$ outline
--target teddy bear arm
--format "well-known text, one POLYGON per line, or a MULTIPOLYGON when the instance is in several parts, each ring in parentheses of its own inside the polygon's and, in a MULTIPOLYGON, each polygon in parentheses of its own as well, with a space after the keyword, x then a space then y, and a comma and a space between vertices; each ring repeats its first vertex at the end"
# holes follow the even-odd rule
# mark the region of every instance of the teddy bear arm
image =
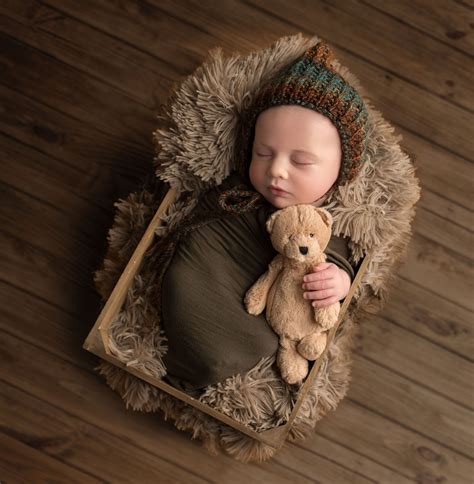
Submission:
POLYGON ((283 266, 283 259, 281 255, 277 255, 269 265, 268 270, 263 274, 259 278, 247 292, 244 301, 248 313, 255 315, 262 313, 266 305, 268 294, 270 289, 281 270, 283 266))

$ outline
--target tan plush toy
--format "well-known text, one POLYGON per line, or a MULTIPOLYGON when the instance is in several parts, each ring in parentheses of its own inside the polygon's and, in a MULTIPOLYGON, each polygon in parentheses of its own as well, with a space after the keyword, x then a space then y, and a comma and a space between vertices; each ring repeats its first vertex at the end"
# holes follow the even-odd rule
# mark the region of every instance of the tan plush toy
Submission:
POLYGON ((332 217, 327 210, 306 204, 298 204, 274 212, 266 224, 273 246, 279 253, 269 265, 268 269, 247 292, 244 301, 245 307, 250 314, 258 315, 266 308, 266 320, 280 337, 277 361, 282 377, 287 383, 292 384, 302 381, 308 375, 308 362, 317 359, 324 350, 327 342, 327 331, 337 323, 340 306, 339 302, 323 308, 313 308, 310 300, 304 299, 302 286, 304 275, 311 271, 312 266, 326 261, 324 251, 331 237, 332 217))

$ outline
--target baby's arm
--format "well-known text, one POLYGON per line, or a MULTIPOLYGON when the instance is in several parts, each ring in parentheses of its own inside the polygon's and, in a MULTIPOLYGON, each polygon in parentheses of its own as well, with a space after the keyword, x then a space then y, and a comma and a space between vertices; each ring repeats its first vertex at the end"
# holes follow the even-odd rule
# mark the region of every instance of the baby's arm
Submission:
POLYGON ((345 298, 349 291, 351 280, 348 273, 333 263, 324 262, 313 266, 312 272, 303 277, 304 298, 313 300, 312 305, 319 308, 328 306, 345 298))

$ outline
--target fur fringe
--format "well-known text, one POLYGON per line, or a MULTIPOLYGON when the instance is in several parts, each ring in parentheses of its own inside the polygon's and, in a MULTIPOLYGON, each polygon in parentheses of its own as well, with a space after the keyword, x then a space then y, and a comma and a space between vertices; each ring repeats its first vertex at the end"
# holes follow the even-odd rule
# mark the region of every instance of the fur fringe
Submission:
MULTIPOLYGON (((261 84, 319 40, 316 36, 308 39, 298 34, 281 38, 271 46, 243 57, 237 54, 225 58, 221 48, 213 49, 201 66, 174 89, 158 117, 159 126, 154 133, 156 178, 146 187, 117 202, 115 218, 108 236, 108 250, 101 269, 94 274, 96 289, 106 301, 157 208, 168 184, 177 188, 178 197, 162 217, 156 236, 162 237, 193 209, 200 194, 208 187, 220 184, 236 165, 242 149, 241 131, 243 114, 252 102, 261 84)), ((373 107, 357 78, 336 60, 335 65, 340 74, 364 96, 369 114, 369 142, 367 162, 353 183, 340 187, 332 194, 327 207, 334 218, 333 233, 350 237, 351 261, 357 264, 368 252, 372 256, 369 266, 312 386, 299 411, 289 435, 289 441, 301 440, 311 434, 317 422, 328 412, 335 409, 348 390, 350 380, 352 344, 359 324, 381 309, 386 301, 397 270, 406 253, 420 188, 412 163, 399 144, 401 137, 394 134, 394 129, 373 107)), ((171 419, 177 428, 188 432, 214 454, 221 450, 243 462, 267 460, 274 455, 274 449, 246 436, 163 392, 144 381, 105 361, 101 361, 97 369, 111 388, 121 395, 127 408, 148 412, 161 411, 166 419, 171 419)), ((162 360, 167 348, 166 339, 160 328, 158 313, 153 297, 155 290, 152 246, 146 255, 141 269, 129 289, 125 303, 110 327, 111 350, 125 364, 160 378, 166 373, 162 360)), ((265 358, 249 371, 207 388, 200 400, 259 432, 287 422, 298 390, 285 384, 279 377, 272 358, 265 358)))

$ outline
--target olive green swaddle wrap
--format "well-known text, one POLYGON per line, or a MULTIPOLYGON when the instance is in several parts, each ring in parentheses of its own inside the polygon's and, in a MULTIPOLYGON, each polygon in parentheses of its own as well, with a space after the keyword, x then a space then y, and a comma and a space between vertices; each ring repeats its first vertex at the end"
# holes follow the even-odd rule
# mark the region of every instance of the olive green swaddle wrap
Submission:
MULTIPOLYGON (((249 315, 244 308, 243 299, 247 290, 267 268, 276 254, 265 226, 267 218, 277 209, 262 198, 260 205, 229 216, 216 217, 210 223, 200 224, 180 238, 162 281, 162 325, 168 341, 168 351, 163 360, 167 373, 165 380, 181 390, 190 392, 224 380, 233 375, 245 372, 256 365, 261 358, 275 354, 278 347, 278 338, 266 321, 264 314, 257 316, 249 315)), ((200 200, 195 211, 215 213, 221 194, 228 189, 246 183, 238 174, 231 174, 221 186, 208 191, 200 200)), ((352 280, 354 276, 354 270, 347 260, 349 256, 345 238, 333 236, 326 250, 327 259, 348 272, 352 280)))

